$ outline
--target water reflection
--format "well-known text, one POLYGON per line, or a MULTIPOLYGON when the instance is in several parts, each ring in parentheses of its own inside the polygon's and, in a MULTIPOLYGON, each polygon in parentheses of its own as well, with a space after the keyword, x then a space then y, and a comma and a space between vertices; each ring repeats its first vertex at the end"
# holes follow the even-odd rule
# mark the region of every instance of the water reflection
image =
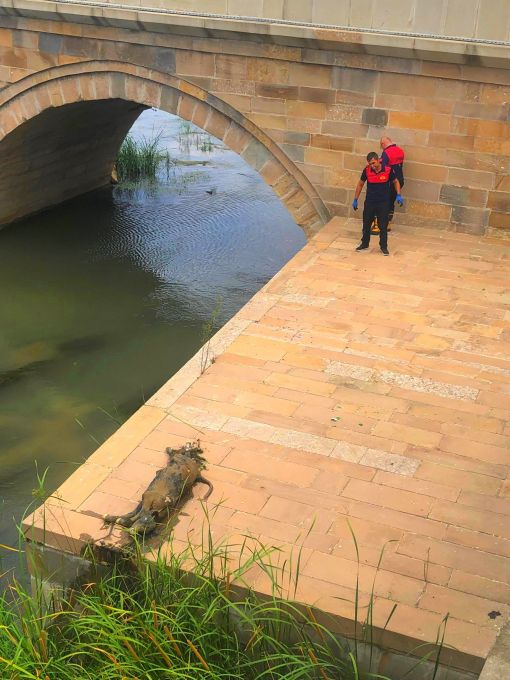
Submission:
POLYGON ((199 348, 202 325, 207 321, 220 298, 222 302, 217 324, 224 324, 306 241, 286 210, 259 177, 237 156, 216 142, 183 145, 179 119, 157 111, 148 111, 135 123, 134 135, 151 135, 155 130, 176 161, 167 184, 104 189, 0 231, 0 388, 0 543, 16 543, 15 523, 29 503, 35 483, 35 460, 41 470, 50 465, 47 485, 52 490, 199 348))

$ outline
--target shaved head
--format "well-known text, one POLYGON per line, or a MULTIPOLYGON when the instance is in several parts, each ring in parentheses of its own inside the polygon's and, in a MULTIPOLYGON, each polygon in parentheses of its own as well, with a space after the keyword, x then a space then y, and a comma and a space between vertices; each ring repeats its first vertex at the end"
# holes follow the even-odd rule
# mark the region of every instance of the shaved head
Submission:
POLYGON ((380 145, 383 150, 387 147, 392 144, 392 139, 386 136, 382 136, 380 140, 380 145))

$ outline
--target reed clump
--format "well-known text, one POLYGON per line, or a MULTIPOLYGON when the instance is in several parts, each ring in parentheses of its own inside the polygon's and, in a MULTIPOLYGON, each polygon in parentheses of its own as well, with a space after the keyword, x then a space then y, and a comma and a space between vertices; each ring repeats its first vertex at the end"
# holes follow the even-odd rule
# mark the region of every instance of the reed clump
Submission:
POLYGON ((161 166, 166 167, 167 175, 172 162, 169 153, 161 147, 160 140, 161 135, 157 135, 153 139, 143 138, 137 140, 128 135, 122 144, 118 153, 115 164, 119 182, 147 180, 152 181, 156 180, 158 172, 161 166))
MULTIPOLYGON (((282 557, 277 549, 264 546, 256 539, 247 536, 241 545, 215 544, 207 526, 198 544, 191 542, 179 551, 172 545, 164 558, 158 553, 149 562, 143 545, 135 543, 131 552, 118 559, 106 575, 92 574, 80 588, 69 592, 52 607, 48 607, 47 594, 31 595, 15 580, 7 596, 0 596, 0 677, 4 680, 142 680, 320 680, 390 680, 366 664, 366 648, 370 641, 370 615, 360 628, 355 643, 334 636, 311 607, 294 603, 302 551, 297 545, 295 554, 282 557), (270 584, 271 595, 259 596, 248 586, 255 571, 270 584), (365 652, 361 653, 359 644, 364 643, 365 652)), ((426 680, 434 680, 442 644, 436 647, 436 669, 426 680)))

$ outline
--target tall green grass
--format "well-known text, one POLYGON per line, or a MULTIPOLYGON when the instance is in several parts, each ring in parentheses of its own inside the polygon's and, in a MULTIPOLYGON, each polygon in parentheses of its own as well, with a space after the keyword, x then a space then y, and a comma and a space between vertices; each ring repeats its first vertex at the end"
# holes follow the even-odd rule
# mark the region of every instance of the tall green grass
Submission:
MULTIPOLYGON (((39 587, 32 596, 19 582, 14 581, 8 594, 0 597, 0 677, 4 680, 158 680, 162 679, 191 680, 389 680, 372 669, 371 610, 354 644, 335 636, 311 607, 294 603, 302 551, 299 547, 288 557, 248 536, 238 545, 214 544, 207 515, 205 527, 197 544, 190 541, 182 550, 170 544, 169 558, 156 553, 152 562, 145 559, 147 547, 135 542, 130 553, 118 554, 107 574, 91 552, 89 556, 96 567, 85 582, 49 607, 47 596, 39 587), (258 596, 247 584, 255 571, 269 583, 271 595, 258 596), (367 643, 371 645, 367 665, 367 643)), ((442 643, 435 651, 437 670, 442 643)), ((357 616, 360 609, 353 603, 357 616)))
POLYGON ((168 173, 171 163, 171 159, 169 153, 161 148, 159 135, 152 139, 144 138, 136 140, 128 134, 121 146, 117 156, 115 165, 119 181, 155 180, 160 166, 164 164, 168 173))
POLYGON ((132 559, 118 561, 109 576, 92 580, 45 613, 18 583, 14 585, 12 601, 0 599, 0 677, 11 680, 40 678, 52 680, 162 678, 232 680, 326 678, 334 679, 355 678, 348 653, 328 631, 298 608, 276 595, 263 600, 247 589, 243 595, 235 583, 256 564, 267 570, 268 551, 261 546, 233 573, 223 578, 211 576, 213 561, 227 564, 228 554, 217 549, 200 557, 190 549, 166 562, 160 558, 153 564, 144 561, 139 551, 132 559), (193 562, 193 577, 182 568, 185 561, 188 569, 193 562))

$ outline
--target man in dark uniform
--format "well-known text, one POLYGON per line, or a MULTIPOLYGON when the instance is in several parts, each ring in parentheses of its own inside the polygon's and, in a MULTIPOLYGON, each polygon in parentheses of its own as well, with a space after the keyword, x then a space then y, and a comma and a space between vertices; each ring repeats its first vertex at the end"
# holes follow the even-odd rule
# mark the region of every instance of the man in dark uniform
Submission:
POLYGON ((379 241, 381 252, 385 255, 389 255, 387 244, 387 232, 390 192, 392 186, 396 191, 396 200, 399 205, 403 206, 403 200, 400 194, 400 185, 395 173, 391 167, 382 163, 376 152, 370 152, 367 156, 368 165, 363 171, 355 190, 355 194, 352 206, 354 210, 358 210, 358 200, 364 185, 367 181, 367 190, 363 213, 363 227, 362 240, 356 250, 361 251, 369 247, 372 221, 377 218, 380 230, 379 241))
MULTIPOLYGON (((380 140, 380 144, 382 151, 381 160, 383 164, 391 166, 399 182, 401 190, 404 185, 403 165, 405 156, 404 151, 387 136, 383 136, 380 140)), ((395 203, 397 194, 392 184, 390 191, 390 205, 388 219, 388 231, 392 230, 390 224, 394 216, 395 203)))

